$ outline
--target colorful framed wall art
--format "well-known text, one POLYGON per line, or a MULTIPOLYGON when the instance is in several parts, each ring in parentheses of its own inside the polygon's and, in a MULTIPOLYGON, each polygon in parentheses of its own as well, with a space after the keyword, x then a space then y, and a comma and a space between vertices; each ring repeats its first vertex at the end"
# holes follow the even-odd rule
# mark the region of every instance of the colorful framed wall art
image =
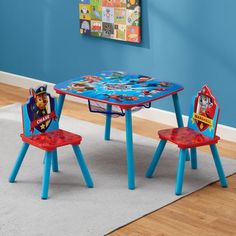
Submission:
POLYGON ((84 35, 91 35, 91 36, 107 38, 111 39, 131 42, 136 43, 141 43, 141 0, 80 0, 79 8, 80 20, 80 33, 84 35))

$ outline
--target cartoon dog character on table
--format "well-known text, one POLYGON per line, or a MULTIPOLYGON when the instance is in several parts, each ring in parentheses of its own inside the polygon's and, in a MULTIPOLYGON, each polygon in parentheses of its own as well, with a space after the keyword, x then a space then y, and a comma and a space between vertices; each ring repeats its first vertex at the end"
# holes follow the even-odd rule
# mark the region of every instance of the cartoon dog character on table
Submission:
POLYGON ((111 95, 107 94, 104 94, 105 98, 105 100, 108 100, 113 99, 118 102, 130 101, 134 101, 139 99, 138 97, 134 96, 125 95, 115 94, 109 94, 111 95))
POLYGON ((95 90, 95 87, 91 85, 93 84, 91 83, 86 82, 88 81, 75 81, 71 83, 67 88, 67 90, 73 90, 79 93, 82 93, 89 90, 95 90))

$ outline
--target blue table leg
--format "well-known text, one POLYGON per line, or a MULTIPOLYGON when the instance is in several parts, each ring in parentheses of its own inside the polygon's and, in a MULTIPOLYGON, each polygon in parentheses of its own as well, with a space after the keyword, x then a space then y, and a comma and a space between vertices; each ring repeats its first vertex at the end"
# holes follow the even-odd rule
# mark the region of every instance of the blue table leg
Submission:
POLYGON ((162 153, 167 141, 165 140, 160 140, 159 144, 156 150, 151 163, 146 173, 146 177, 147 177, 151 178, 156 167, 160 158, 162 153))
MULTIPOLYGON (((175 110, 176 116, 178 127, 184 127, 182 116, 181 109, 180 110, 180 105, 179 100, 177 92, 176 94, 173 94, 172 96, 175 110)), ((188 162, 190 159, 190 157, 189 152, 187 152, 186 159, 188 162)))
POLYGON ((61 115, 62 109, 64 102, 65 98, 65 94, 60 94, 58 99, 57 110, 58 122, 59 120, 61 115))
POLYGON ((29 145, 28 143, 23 143, 22 147, 17 159, 13 169, 9 177, 9 182, 12 183, 14 182, 18 172, 20 168, 26 153, 28 149, 29 145))
POLYGON ((57 149, 53 151, 52 166, 53 173, 54 172, 58 172, 58 162, 57 149))
POLYGON ((135 176, 134 163, 133 150, 132 125, 132 114, 131 109, 127 109, 125 112, 126 128, 126 140, 127 158, 127 162, 128 180, 128 188, 132 190, 133 189, 135 189, 135 176))
POLYGON ((50 180, 50 174, 51 164, 53 156, 53 152, 46 152, 45 155, 44 171, 43 175, 42 186, 41 198, 43 199, 47 199, 48 197, 48 192, 50 180))
POLYGON ((182 116, 181 109, 180 110, 180 105, 179 100, 177 92, 176 94, 173 94, 172 96, 174 104, 174 105, 176 116, 178 127, 184 127, 182 116))
POLYGON ((74 152, 76 156, 77 161, 81 169, 82 173, 84 177, 84 179, 87 185, 87 187, 92 188, 93 188, 94 184, 93 185, 93 181, 88 170, 87 166, 82 154, 79 146, 77 145, 72 145, 74 152))
POLYGON ((224 172, 220 159, 217 148, 215 144, 211 144, 213 145, 210 145, 211 151, 214 159, 215 165, 218 173, 219 179, 220 177, 220 182, 222 187, 227 187, 227 180, 225 176, 224 172))
POLYGON ((110 136, 111 122, 111 116, 112 106, 113 105, 107 104, 106 117, 105 132, 104 138, 106 141, 110 140, 110 136))
POLYGON ((178 165, 177 169, 176 186, 176 195, 181 195, 182 193, 182 189, 184 176, 185 160, 187 152, 187 149, 180 149, 178 165))

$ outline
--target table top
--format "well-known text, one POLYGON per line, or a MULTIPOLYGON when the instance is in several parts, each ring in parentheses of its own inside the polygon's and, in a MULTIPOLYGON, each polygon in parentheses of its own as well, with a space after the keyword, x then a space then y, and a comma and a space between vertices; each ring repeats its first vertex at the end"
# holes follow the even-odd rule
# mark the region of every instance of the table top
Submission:
POLYGON ((54 90, 59 94, 63 94, 70 95, 89 100, 113 105, 118 106, 124 109, 128 109, 136 106, 140 106, 162 98, 176 93, 184 89, 181 85, 175 83, 169 82, 161 81, 155 78, 148 76, 136 74, 129 74, 124 72, 116 71, 103 71, 105 72, 96 73, 91 75, 87 75, 75 78, 55 85, 54 90))

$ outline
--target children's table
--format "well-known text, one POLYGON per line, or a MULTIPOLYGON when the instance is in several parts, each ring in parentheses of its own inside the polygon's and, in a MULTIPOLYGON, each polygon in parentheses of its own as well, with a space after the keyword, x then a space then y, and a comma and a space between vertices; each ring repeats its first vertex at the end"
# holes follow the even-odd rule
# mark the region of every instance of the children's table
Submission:
POLYGON ((125 116, 126 126, 126 148, 128 179, 128 189, 135 189, 135 172, 134 168, 133 145, 132 118, 132 111, 143 108, 150 108, 152 102, 168 96, 172 96, 176 115, 177 123, 179 127, 183 127, 183 121, 178 97, 178 93, 184 89, 181 85, 174 83, 161 81, 149 76, 147 76, 136 74, 129 74, 124 72, 112 71, 105 71, 103 72, 97 73, 90 75, 81 76, 55 85, 54 90, 59 94, 58 103, 58 118, 60 118, 61 113, 64 101, 66 95, 69 95, 88 100, 89 108, 91 112, 97 112, 106 114, 105 133, 105 140, 110 140, 110 135, 111 119, 112 115, 121 116, 125 116))

